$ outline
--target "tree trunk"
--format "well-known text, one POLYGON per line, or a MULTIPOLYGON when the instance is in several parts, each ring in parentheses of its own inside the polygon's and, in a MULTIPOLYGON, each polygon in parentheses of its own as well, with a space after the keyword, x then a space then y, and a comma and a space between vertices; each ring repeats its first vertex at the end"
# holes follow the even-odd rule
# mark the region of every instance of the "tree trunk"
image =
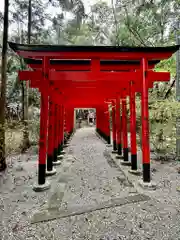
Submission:
POLYGON ((28 11, 28 44, 32 43, 31 42, 31 32, 32 18, 32 4, 31 0, 29 0, 28 11))
MULTIPOLYGON (((180 101, 180 50, 178 50, 176 54, 177 54, 176 61, 176 99, 179 103, 180 101)), ((176 158, 179 162, 180 160, 180 117, 179 115, 176 119, 176 158)), ((176 40, 177 45, 179 45, 180 43, 180 36, 179 32, 180 26, 180 16, 177 22, 176 40)))
POLYGON ((23 141, 22 152, 23 152, 29 148, 30 144, 29 137, 28 120, 28 91, 27 87, 23 81, 22 83, 22 107, 23 107, 22 111, 24 128, 23 131, 23 141))
POLYGON ((8 25, 9 5, 9 0, 5 0, 4 3, 4 27, 3 38, 2 57, 1 77, 1 81, 0 100, 0 171, 4 171, 5 170, 7 166, 6 164, 5 147, 5 116, 6 96, 6 87, 7 77, 6 73, 7 69, 7 51, 8 31, 8 25))
MULTIPOLYGON (((30 146, 29 134, 28 123, 28 105, 29 107, 28 98, 28 90, 29 86, 28 85, 28 81, 25 87, 24 81, 22 84, 22 97, 23 115, 23 119, 22 119, 24 124, 23 137, 23 141, 22 152, 23 152, 29 148, 30 146)), ((31 40, 31 32, 32 14, 32 7, 31 0, 29 0, 28 11, 28 44, 30 44, 31 40)))

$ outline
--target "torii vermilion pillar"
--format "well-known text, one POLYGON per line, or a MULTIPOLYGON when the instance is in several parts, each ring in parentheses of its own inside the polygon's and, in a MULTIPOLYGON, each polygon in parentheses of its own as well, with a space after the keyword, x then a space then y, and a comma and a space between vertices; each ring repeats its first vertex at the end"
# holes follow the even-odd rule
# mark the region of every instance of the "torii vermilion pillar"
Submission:
POLYGON ((118 96, 116 99, 116 131, 117 147, 117 157, 121 156, 122 154, 122 129, 121 114, 121 102, 120 104, 121 98, 118 96))
POLYGON ((36 190, 38 190, 40 185, 42 190, 49 188, 49 183, 45 181, 46 173, 46 162, 47 144, 46 146, 47 138, 48 118, 48 92, 46 88, 47 88, 48 84, 48 60, 45 56, 43 59, 43 75, 44 87, 42 87, 41 92, 41 105, 40 124, 41 127, 40 127, 39 152, 39 159, 38 178, 38 185, 33 188, 36 190))
POLYGON ((149 135, 149 120, 148 101, 148 85, 146 79, 146 72, 148 68, 148 64, 147 59, 143 58, 142 57, 141 63, 142 69, 141 67, 142 77, 142 86, 141 103, 142 129, 142 147, 143 171, 143 178, 144 182, 149 182, 151 181, 150 170, 150 154, 149 135))
POLYGON ((54 135, 55 131, 54 127, 55 119, 55 105, 52 100, 50 96, 49 99, 49 116, 48 133, 48 143, 47 160, 47 174, 50 174, 51 176, 51 173, 54 174, 56 173, 56 171, 53 167, 54 153, 54 135))
POLYGON ((131 171, 135 172, 133 173, 137 172, 137 151, 136 134, 136 110, 135 95, 135 91, 134 82, 131 82, 130 85, 130 133, 131 151, 131 171))
POLYGON ((116 101, 114 100, 112 100, 112 106, 111 104, 112 108, 111 106, 112 112, 112 131, 113 145, 113 153, 117 153, 117 149, 116 134, 116 101))
POLYGON ((105 103, 101 103, 103 104, 97 107, 96 108, 97 124, 97 131, 104 139, 107 143, 108 144, 110 144, 110 127, 109 122, 108 107, 105 103))
POLYGON ((128 153, 129 153, 128 144, 128 136, 127 121, 127 100, 126 95, 123 95, 122 100, 122 127, 123 143, 123 152, 124 162, 129 162, 129 158, 128 153))

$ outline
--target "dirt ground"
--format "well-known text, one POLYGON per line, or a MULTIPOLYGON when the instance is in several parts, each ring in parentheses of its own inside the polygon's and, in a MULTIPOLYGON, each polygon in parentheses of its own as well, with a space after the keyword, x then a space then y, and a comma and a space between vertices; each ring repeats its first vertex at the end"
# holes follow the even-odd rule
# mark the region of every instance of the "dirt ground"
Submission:
MULTIPOLYGON (((140 190, 134 187, 132 183, 137 182, 140 176, 135 176, 128 181, 125 173, 126 169, 121 168, 120 165, 113 165, 111 160, 107 152, 111 150, 96 136, 94 128, 88 127, 86 128, 78 129, 72 139, 70 145, 66 150, 67 154, 72 155, 74 159, 72 162, 68 171, 69 177, 64 193, 62 201, 59 206, 60 210, 65 205, 67 209, 75 209, 75 213, 84 208, 84 213, 72 216, 54 219, 50 221, 31 224, 31 217, 36 212, 40 212, 43 205, 46 204, 57 181, 58 177, 62 175, 62 170, 66 163, 66 156, 60 166, 56 167, 57 171, 57 175, 49 178, 52 186, 51 190, 40 193, 36 193, 31 189, 37 178, 37 157, 33 149, 26 154, 22 155, 13 155, 8 158, 8 170, 4 173, 0 173, 0 240, 34 240, 38 239, 43 240, 81 240, 145 240, 180 240, 180 194, 176 189, 180 184, 180 176, 177 172, 178 162, 161 163, 152 161, 152 175, 153 179, 157 184, 157 189, 153 191, 141 190, 140 192, 149 197, 146 201, 141 201, 140 199, 133 203, 125 203, 120 206, 110 203, 138 195, 140 190), (93 211, 85 212, 90 206, 93 208, 93 211)), ((141 161, 141 157, 139 153, 139 164, 141 161)))

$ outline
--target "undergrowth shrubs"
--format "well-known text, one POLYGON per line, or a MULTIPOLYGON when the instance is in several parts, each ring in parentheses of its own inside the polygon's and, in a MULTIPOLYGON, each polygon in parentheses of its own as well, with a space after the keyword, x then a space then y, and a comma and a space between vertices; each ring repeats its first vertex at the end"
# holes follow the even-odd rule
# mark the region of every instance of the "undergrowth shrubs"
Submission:
MULTIPOLYGON (((11 121, 6 124, 6 155, 8 155, 14 153, 20 153, 22 149, 23 137, 23 131, 24 127, 22 123, 22 122, 15 121, 11 121)), ((39 120, 32 120, 34 121, 29 121, 28 125, 29 129, 29 133, 30 143, 32 145, 36 145, 38 144, 39 136, 39 120)))

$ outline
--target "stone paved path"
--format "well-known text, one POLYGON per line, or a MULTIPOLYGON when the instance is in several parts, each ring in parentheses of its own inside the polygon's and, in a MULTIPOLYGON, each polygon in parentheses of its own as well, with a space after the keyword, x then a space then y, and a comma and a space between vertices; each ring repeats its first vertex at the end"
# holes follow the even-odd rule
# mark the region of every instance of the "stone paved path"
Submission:
POLYGON ((71 147, 70 152, 72 151, 76 159, 73 166, 71 173, 74 178, 68 185, 68 189, 64 197, 64 201, 69 203, 69 205, 74 204, 80 205, 80 206, 94 203, 98 204, 116 197, 124 197, 129 196, 131 190, 132 192, 132 187, 127 183, 129 182, 124 183, 125 179, 124 174, 116 169, 109 166, 107 160, 104 156, 105 148, 105 144, 96 137, 94 128, 88 128, 84 129, 80 129, 76 134, 73 139, 71 143, 71 147), (122 181, 118 180, 122 179, 122 181))
MULTIPOLYGON (((155 199, 151 199, 147 201, 128 204, 118 207, 113 207, 80 215, 57 219, 51 221, 38 223, 31 225, 27 219, 19 218, 19 215, 23 209, 19 202, 17 208, 20 211, 12 213, 13 219, 19 219, 19 222, 13 231, 2 228, 4 235, 0 229, 1 239, 12 240, 18 239, 29 240, 39 239, 44 240, 48 240, 52 239, 56 240, 109 240, 144 240, 148 239, 155 240, 180 240, 180 230, 179 226, 180 220, 178 207, 168 204, 163 204, 155 199)), ((123 172, 119 169, 114 167, 110 164, 110 160, 106 156, 104 143, 96 136, 93 128, 84 128, 78 130, 75 134, 67 151, 75 157, 70 169, 71 178, 68 183, 64 195, 62 204, 69 208, 73 207, 79 209, 84 208, 90 205, 96 206, 112 199, 122 198, 135 195, 137 193, 130 183, 125 178, 123 172)), ((38 195, 39 202, 36 201, 36 207, 41 205, 48 197, 48 193, 38 195)), ((34 210, 27 200, 27 205, 23 202, 23 207, 28 209, 28 214, 34 210)), ((32 194, 29 190, 28 195, 32 202, 32 194)), ((9 221, 11 224, 11 217, 9 221)))

